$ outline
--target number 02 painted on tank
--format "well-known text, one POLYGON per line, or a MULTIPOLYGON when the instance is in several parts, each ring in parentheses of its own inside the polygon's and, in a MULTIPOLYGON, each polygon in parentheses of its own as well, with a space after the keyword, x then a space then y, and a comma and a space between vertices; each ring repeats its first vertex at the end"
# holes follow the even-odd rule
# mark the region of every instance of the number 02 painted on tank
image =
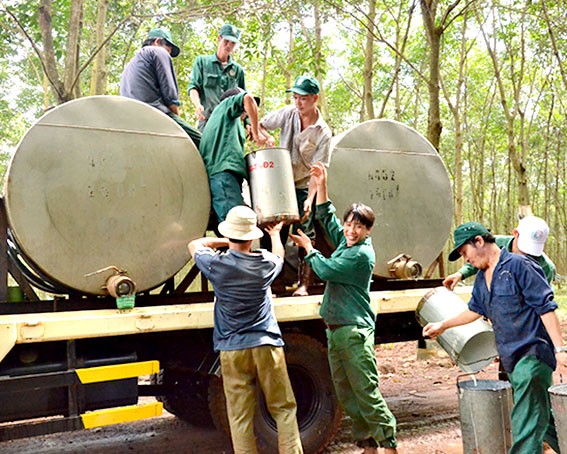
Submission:
POLYGON ((274 161, 265 161, 258 163, 254 163, 249 166, 248 170, 251 172, 257 169, 271 169, 275 168, 275 164, 274 161))

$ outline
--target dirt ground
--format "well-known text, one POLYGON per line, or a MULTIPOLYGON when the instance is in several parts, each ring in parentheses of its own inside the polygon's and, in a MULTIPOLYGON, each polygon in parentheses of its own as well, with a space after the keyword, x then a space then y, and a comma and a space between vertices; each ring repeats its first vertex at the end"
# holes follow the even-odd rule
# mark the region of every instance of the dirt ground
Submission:
MULTIPOLYGON (((398 421, 399 453, 404 454, 459 454, 463 453, 458 411, 457 380, 466 380, 470 377, 462 373, 434 343, 425 351, 416 349, 418 344, 415 341, 377 346, 376 351, 381 377, 381 390, 398 421)), ((97 454, 148 453, 163 452, 192 454, 197 453, 231 454, 230 443, 223 434, 213 429, 193 428, 164 411, 163 417, 86 431, 45 436, 0 443, 0 452, 7 454, 44 454, 80 453, 97 454)), ((346 417, 335 439, 322 453, 327 454, 358 454, 362 450, 350 442, 350 422, 346 417)), ((498 367, 494 362, 480 374, 478 378, 497 379, 498 367)), ((563 320, 563 332, 567 332, 567 320, 563 320)))

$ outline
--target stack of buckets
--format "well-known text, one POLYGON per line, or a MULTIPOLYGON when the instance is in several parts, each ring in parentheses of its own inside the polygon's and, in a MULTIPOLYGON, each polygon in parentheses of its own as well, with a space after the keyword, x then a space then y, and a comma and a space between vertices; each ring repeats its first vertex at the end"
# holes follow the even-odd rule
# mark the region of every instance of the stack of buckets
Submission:
MULTIPOLYGON (((512 445, 510 414, 513 403, 512 389, 508 382, 496 380, 473 380, 457 381, 459 403, 459 407, 464 453, 491 454, 507 453, 512 445)), ((465 372, 472 374, 479 371, 491 363, 498 355, 495 345, 494 333, 489 324, 480 319, 475 322, 445 331, 437 340, 453 361, 465 372)), ((467 304, 458 296, 442 286, 431 291, 424 296, 417 307, 416 315, 419 322, 423 327, 428 323, 438 322, 454 316, 467 309, 467 304)))

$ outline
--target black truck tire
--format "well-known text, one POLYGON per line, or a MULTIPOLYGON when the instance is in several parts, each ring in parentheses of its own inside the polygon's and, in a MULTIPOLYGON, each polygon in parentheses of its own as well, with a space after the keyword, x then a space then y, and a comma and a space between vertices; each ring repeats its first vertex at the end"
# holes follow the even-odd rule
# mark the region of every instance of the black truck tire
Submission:
POLYGON ((152 384, 160 384, 170 390, 166 395, 156 396, 157 400, 162 402, 165 410, 193 426, 205 428, 214 426, 209 410, 208 401, 209 376, 195 372, 172 369, 163 370, 151 378, 152 384))
MULTIPOLYGON (((321 452, 334 437, 340 426, 342 415, 335 393, 329 370, 326 349, 320 342, 313 338, 304 334, 290 333, 284 334, 286 359, 291 382, 297 402, 297 416, 303 447, 305 454, 315 454, 321 452)), ((276 424, 269 413, 265 404, 263 395, 260 391, 255 418, 255 429, 259 450, 265 454, 270 454, 278 451, 276 424)), ((209 403, 210 413, 217 428, 230 435, 228 420, 226 414, 226 405, 222 385, 222 379, 212 376, 209 383, 209 403)))

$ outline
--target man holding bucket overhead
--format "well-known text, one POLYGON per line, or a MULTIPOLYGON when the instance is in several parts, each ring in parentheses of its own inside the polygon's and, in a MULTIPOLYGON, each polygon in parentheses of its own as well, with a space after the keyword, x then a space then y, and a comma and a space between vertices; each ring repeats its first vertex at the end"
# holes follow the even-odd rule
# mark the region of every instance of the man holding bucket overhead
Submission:
POLYGON ((251 250, 253 240, 263 237, 263 232, 256 226, 257 217, 253 210, 245 205, 232 208, 218 228, 224 238, 205 237, 191 241, 188 248, 197 266, 213 286, 215 293, 213 341, 215 351, 220 352, 220 357, 231 437, 235 454, 248 454, 257 452, 254 430, 254 414, 258 398, 257 387, 262 389, 269 412, 276 422, 278 434, 278 449, 280 454, 303 454, 296 414, 297 406, 287 369, 282 335, 275 316, 270 290, 270 286, 282 269, 285 251, 280 238, 281 223, 266 227, 272 246, 272 252, 265 250, 251 250), (219 252, 212 249, 228 247, 227 252, 219 252))
POLYGON ((508 373, 514 393, 514 405, 511 417, 513 444, 510 453, 515 454, 540 453, 544 439, 555 451, 560 452, 552 414, 548 389, 552 384, 552 374, 556 367, 567 371, 567 350, 563 343, 559 321, 555 313, 557 308, 552 290, 546 280, 541 267, 524 255, 510 253, 506 248, 500 249, 495 242, 495 238, 484 225, 474 222, 460 225, 454 232, 455 247, 448 257, 452 262, 462 256, 466 262, 480 270, 475 282, 471 299, 468 304, 469 309, 456 316, 437 323, 430 323, 423 328, 423 337, 435 338, 446 330, 472 322, 481 317, 486 317, 492 322, 498 351, 504 368, 508 373))
MULTIPOLYGON (((321 162, 328 167, 330 160, 330 142, 332 135, 331 131, 317 107, 320 89, 320 83, 312 76, 298 76, 295 81, 293 87, 286 92, 293 92, 294 105, 286 106, 269 114, 261 120, 260 127, 263 132, 281 129, 280 138, 280 146, 288 149, 291 155, 292 166, 300 219, 300 225, 294 226, 294 233, 300 227, 314 244, 315 240, 314 213, 312 213, 312 206, 316 190, 316 185, 310 174, 311 166, 317 162, 321 162)), ((308 295, 308 288, 313 282, 313 272, 304 259, 304 250, 300 249, 298 270, 299 284, 293 296, 303 296, 308 295)), ((284 230, 284 245, 289 230, 284 230)), ((275 145, 268 141, 268 145, 275 145)))
POLYGON ((311 171, 317 190, 316 218, 321 222, 331 241, 337 247, 328 259, 314 248, 309 237, 299 230, 297 235, 291 234, 293 241, 307 252, 305 259, 319 277, 327 283, 321 305, 320 314, 327 326, 328 356, 333 383, 339 402, 351 419, 353 437, 359 446, 364 448, 364 454, 378 454, 378 446, 382 446, 387 454, 397 454, 396 419, 389 409, 379 389, 379 378, 374 347, 376 316, 370 305, 369 289, 375 262, 375 253, 369 236, 375 219, 372 209, 362 204, 352 204, 345 212, 342 227, 335 214, 335 208, 328 198, 326 168, 321 162, 313 164, 311 171))

